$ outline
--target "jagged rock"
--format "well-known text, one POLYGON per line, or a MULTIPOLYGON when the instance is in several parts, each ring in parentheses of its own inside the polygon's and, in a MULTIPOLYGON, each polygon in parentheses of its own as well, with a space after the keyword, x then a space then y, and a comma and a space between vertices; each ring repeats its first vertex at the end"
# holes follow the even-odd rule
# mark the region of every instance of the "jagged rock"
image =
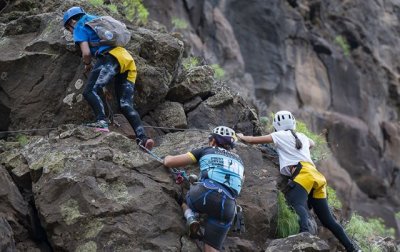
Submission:
POLYGON ((226 125, 231 127, 240 132, 248 132, 248 134, 257 134, 259 131, 257 120, 257 115, 245 104, 241 98, 234 95, 224 87, 221 87, 214 95, 210 97, 187 114, 188 124, 189 128, 208 129, 212 125, 226 125))
POLYGON ((299 252, 303 251, 306 252, 318 252, 316 251, 325 252, 329 252, 330 249, 327 243, 316 236, 314 236, 308 233, 301 233, 299 234, 290 236, 286 238, 273 240, 267 247, 266 252, 299 252))
MULTIPOLYGON (((38 247, 33 240, 40 240, 41 230, 36 226, 35 219, 36 217, 33 212, 32 208, 26 200, 26 195, 22 195, 17 186, 13 181, 11 177, 3 166, 0 165, 0 185, 1 183, 0 192, 0 251, 23 251, 36 252, 40 251, 38 247)), ((21 183, 23 184, 17 184, 24 190, 28 190, 31 186, 31 184, 21 183)), ((46 248, 45 244, 42 248, 46 248)))
MULTIPOLYGON (((25 147, 13 150, 24 157, 31 171, 37 172, 33 181, 34 200, 43 226, 53 249, 63 251, 84 251, 101 248, 112 250, 136 250, 148 249, 156 251, 181 250, 193 251, 196 245, 182 237, 185 233, 185 225, 180 207, 175 200, 175 195, 181 190, 174 184, 170 174, 155 160, 139 148, 135 142, 117 133, 93 134, 93 129, 80 126, 66 125, 49 134, 49 137, 32 139, 25 147)), ((275 229, 276 203, 276 177, 279 171, 273 165, 263 158, 261 152, 256 148, 245 148, 239 145, 237 151, 246 164, 246 179, 242 194, 238 201, 244 209, 247 232, 230 244, 231 248, 260 247, 275 229)), ((161 157, 170 154, 184 153, 190 150, 207 144, 208 131, 184 131, 161 136, 153 153, 161 157)), ((188 173, 198 173, 198 166, 187 167, 188 173)), ((6 158, 4 164, 9 165, 6 158)))
MULTIPOLYGON (((399 6, 397 1, 388 1, 384 4, 372 0, 362 1, 268 1, 256 0, 250 3, 235 0, 217 1, 210 0, 198 1, 187 1, 177 4, 148 0, 144 4, 148 7, 152 17, 167 24, 168 17, 178 16, 187 20, 190 28, 183 32, 192 47, 192 53, 196 56, 200 55, 212 63, 219 63, 227 73, 228 85, 245 97, 254 97, 266 104, 262 107, 256 102, 262 116, 283 109, 290 110, 301 119, 306 121, 317 134, 327 129, 330 146, 335 148, 334 155, 341 171, 349 173, 364 195, 362 199, 355 196, 349 199, 351 210, 363 211, 361 206, 365 198, 377 199, 394 213, 399 209, 399 178, 398 174, 399 162, 397 157, 399 141, 398 134, 390 124, 397 124, 399 119, 400 89, 398 56, 399 52, 399 26, 397 10, 399 6), (344 117, 354 117, 358 122, 354 125, 352 120, 342 120, 339 125, 331 113, 340 114, 344 117), (231 57, 230 52, 235 53, 235 64, 229 64, 231 57), (244 87, 251 90, 247 92, 239 87, 244 87), (244 69, 239 66, 243 61, 244 69), (248 74, 252 78, 243 78, 248 74), (241 50, 236 50, 238 44, 241 50), (361 122, 364 126, 359 128, 361 122)), ((390 218, 386 218, 386 211, 377 210, 373 215, 383 217, 388 225, 394 225, 390 218)), ((205 108, 201 107, 203 114, 211 113, 205 108)), ((328 181, 334 180, 328 176, 328 181)))
POLYGON ((5 252, 11 252, 15 251, 15 242, 13 236, 13 232, 11 227, 8 223, 6 219, 4 217, 0 217, 0 251, 5 252))
POLYGON ((198 96, 204 98, 210 95, 213 82, 214 82, 213 77, 213 69, 209 66, 201 66, 199 67, 195 67, 192 69, 190 69, 185 77, 183 82, 174 85, 170 90, 167 97, 169 100, 183 103, 192 99, 193 97, 198 96))
POLYGON ((161 104, 160 104, 155 111, 151 114, 157 124, 158 125, 162 127, 175 128, 187 128, 187 121, 184 109, 182 104, 175 102, 166 102, 161 104))
POLYGON ((190 112, 191 111, 199 105, 202 101, 202 99, 198 96, 194 97, 191 101, 186 102, 184 105, 184 109, 186 113, 190 112))

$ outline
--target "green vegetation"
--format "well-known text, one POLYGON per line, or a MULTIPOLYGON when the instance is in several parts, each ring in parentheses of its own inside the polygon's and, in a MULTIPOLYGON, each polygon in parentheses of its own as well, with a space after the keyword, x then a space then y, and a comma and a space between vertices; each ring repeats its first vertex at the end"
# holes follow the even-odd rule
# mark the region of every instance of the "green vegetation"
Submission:
POLYGON ((176 29, 186 29, 188 27, 188 23, 184 20, 179 18, 174 17, 171 22, 173 26, 174 31, 176 29))
POLYGON ((131 21, 137 19, 143 23, 147 23, 148 19, 149 12, 148 11, 145 7, 142 2, 142 0, 123 0, 123 5, 125 8, 125 13, 127 18, 131 21))
POLYGON ((304 134, 309 138, 314 141, 315 145, 311 150, 311 156, 314 161, 319 161, 324 159, 331 154, 326 141, 323 135, 323 134, 318 135, 314 133, 308 129, 306 124, 303 122, 297 120, 296 123, 296 131, 300 132, 304 134))
POLYGON ((289 207, 282 192, 278 192, 278 211, 277 232, 277 236, 278 238, 282 238, 286 237, 290 235, 297 234, 299 231, 299 227, 297 214, 289 207))
POLYGON ((29 142, 29 138, 25 135, 20 134, 16 136, 16 138, 17 142, 21 145, 19 146, 24 146, 28 144, 29 142))
POLYGON ((118 10, 116 5, 114 4, 109 4, 111 5, 107 5, 107 8, 113 13, 118 13, 118 10))
POLYGON ((336 191, 332 188, 329 186, 327 186, 327 197, 329 206, 330 206, 336 209, 340 209, 342 208, 342 204, 340 200, 337 198, 336 191))
POLYGON ((345 56, 349 56, 350 54, 350 47, 348 42, 346 38, 341 35, 337 36, 336 35, 335 41, 342 49, 343 52, 345 56))
POLYGON ((389 236, 393 238, 395 233, 394 228, 387 228, 384 224, 381 218, 371 219, 365 219, 361 216, 357 214, 353 214, 349 222, 345 225, 345 229, 349 236, 355 239, 359 244, 362 250, 363 251, 378 252, 383 250, 380 248, 379 244, 374 242, 380 237, 385 237, 389 236))
MULTIPOLYGON (((147 23, 147 19, 149 14, 148 10, 145 7, 142 2, 142 0, 118 0, 114 1, 117 2, 123 5, 124 9, 123 13, 129 21, 139 20, 139 21, 143 23, 147 23)), ((118 9, 116 4, 112 4, 106 5, 104 4, 104 0, 88 0, 90 4, 96 7, 100 7, 100 6, 108 8, 109 11, 113 13, 118 13, 118 9)))
POLYGON ((225 71, 223 69, 219 64, 212 64, 211 67, 213 68, 214 72, 214 78, 218 80, 222 80, 225 74, 225 71))
POLYGON ((89 3, 94 6, 97 7, 102 6, 104 5, 104 1, 102 0, 89 0, 89 3))
POLYGON ((186 71, 190 69, 199 65, 199 61, 198 58, 194 57, 190 57, 183 59, 182 63, 184 68, 186 71))
POLYGON ((400 220, 400 212, 397 212, 395 215, 396 218, 400 220))

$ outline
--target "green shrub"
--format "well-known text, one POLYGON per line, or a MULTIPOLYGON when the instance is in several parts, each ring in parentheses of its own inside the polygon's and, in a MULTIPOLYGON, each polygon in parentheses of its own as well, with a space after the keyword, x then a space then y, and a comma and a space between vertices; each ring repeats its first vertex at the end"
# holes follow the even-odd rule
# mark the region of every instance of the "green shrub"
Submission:
POLYGON ((342 208, 342 204, 340 200, 338 198, 334 189, 329 186, 327 186, 327 192, 328 198, 327 196, 329 206, 330 206, 336 209, 340 209, 342 208))
POLYGON ((104 1, 102 0, 89 0, 89 3, 94 6, 97 7, 102 6, 104 5, 104 1))
POLYGON ((16 136, 16 139, 18 143, 22 146, 24 146, 29 143, 29 138, 25 135, 20 134, 16 136))
POLYGON ((337 36, 336 35, 335 41, 341 48, 345 56, 349 56, 350 54, 350 47, 348 42, 346 38, 341 35, 337 36))
POLYGON ((278 211, 277 232, 277 237, 280 238, 288 237, 290 235, 297 234, 299 231, 299 226, 297 214, 289 207, 284 196, 282 192, 278 192, 278 211))
POLYGON ((147 9, 145 7, 142 2, 142 0, 123 0, 123 5, 125 8, 125 14, 127 18, 131 21, 137 19, 143 23, 147 23, 149 13, 147 9))
POLYGON ((114 4, 109 4, 111 5, 107 5, 107 8, 113 13, 118 13, 118 10, 116 5, 114 4))
POLYGON ((194 57, 189 57, 184 59, 183 59, 182 63, 185 70, 188 70, 199 65, 199 61, 198 58, 194 57))
POLYGON ((351 218, 349 222, 345 225, 345 229, 349 236, 357 241, 361 247, 362 251, 370 251, 374 252, 382 251, 382 248, 380 248, 379 244, 375 242, 381 237, 385 237, 389 236, 393 238, 395 233, 394 228, 387 228, 384 224, 382 219, 378 218, 365 219, 361 216, 355 213, 354 213, 351 218))
POLYGON ((311 150, 311 156, 314 161, 319 161, 324 159, 331 154, 331 153, 328 146, 326 141, 322 134, 318 135, 314 133, 308 129, 305 123, 297 120, 296 123, 296 131, 300 132, 304 134, 309 138, 314 141, 315 145, 311 150))
POLYGON ((222 67, 218 64, 212 64, 211 66, 214 70, 214 78, 218 80, 222 80, 225 74, 225 72, 222 67))
POLYGON ((260 119, 259 118, 261 124, 263 128, 267 128, 268 126, 269 124, 270 126, 270 121, 268 117, 264 116, 261 116, 260 119))
POLYGON ((171 22, 173 26, 174 29, 186 29, 188 27, 188 23, 184 20, 179 18, 174 17, 171 22))
POLYGON ((397 212, 395 215, 396 218, 400 220, 400 212, 397 212))

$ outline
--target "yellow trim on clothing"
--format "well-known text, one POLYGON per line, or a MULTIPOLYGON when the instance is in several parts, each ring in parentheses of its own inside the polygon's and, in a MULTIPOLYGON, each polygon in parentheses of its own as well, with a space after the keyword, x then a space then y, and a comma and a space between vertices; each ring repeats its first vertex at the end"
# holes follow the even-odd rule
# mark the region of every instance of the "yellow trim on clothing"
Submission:
POLYGON ((131 55, 125 48, 121 47, 116 47, 111 50, 108 52, 112 55, 117 59, 120 65, 120 74, 124 73, 128 71, 127 80, 128 80, 133 83, 135 83, 137 75, 137 72, 135 63, 133 58, 131 55))
POLYGON ((197 162, 197 160, 194 155, 190 152, 187 153, 194 162, 197 162))
POLYGON ((312 196, 314 198, 326 198, 327 196, 326 190, 327 184, 325 177, 318 171, 314 165, 308 162, 300 162, 302 166, 302 169, 301 169, 299 174, 295 177, 294 181, 301 185, 304 189, 305 188, 308 194, 310 193, 313 188, 314 190, 312 196))

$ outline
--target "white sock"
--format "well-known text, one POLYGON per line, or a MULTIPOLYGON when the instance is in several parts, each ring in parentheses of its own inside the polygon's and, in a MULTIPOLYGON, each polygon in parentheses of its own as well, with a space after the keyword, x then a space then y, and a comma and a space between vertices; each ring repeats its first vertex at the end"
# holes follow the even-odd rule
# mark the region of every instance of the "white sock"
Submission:
POLYGON ((184 215, 187 220, 188 218, 194 216, 194 213, 189 207, 186 211, 185 209, 184 215))

